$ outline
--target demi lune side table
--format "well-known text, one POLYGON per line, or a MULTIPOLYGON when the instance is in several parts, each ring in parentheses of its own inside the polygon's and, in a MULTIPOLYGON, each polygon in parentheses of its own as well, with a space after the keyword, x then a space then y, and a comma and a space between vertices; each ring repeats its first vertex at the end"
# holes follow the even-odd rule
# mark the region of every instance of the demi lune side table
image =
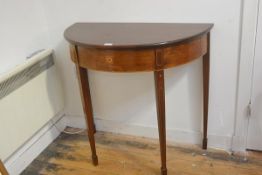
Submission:
POLYGON ((133 72, 154 71, 157 115, 160 145, 161 161, 161 175, 167 175, 166 160, 166 144, 165 101, 164 69, 170 68, 184 64, 203 56, 203 133, 203 149, 207 149, 207 133, 208 111, 209 79, 210 49, 210 34, 213 24, 198 24, 176 23, 76 23, 66 29, 63 35, 70 44, 70 51, 71 59, 75 64, 77 72, 83 108, 88 129, 88 134, 92 155, 92 160, 94 165, 98 165, 98 159, 96 153, 95 140, 94 135, 96 131, 93 116, 92 106, 88 78, 88 69, 100 71, 117 72, 133 72))

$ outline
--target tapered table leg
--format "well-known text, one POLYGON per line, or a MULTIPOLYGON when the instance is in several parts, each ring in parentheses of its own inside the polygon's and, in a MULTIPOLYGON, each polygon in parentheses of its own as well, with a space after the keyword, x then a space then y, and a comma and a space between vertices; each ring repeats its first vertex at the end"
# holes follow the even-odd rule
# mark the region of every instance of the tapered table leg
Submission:
POLYGON ((155 85, 156 100, 157 114, 158 121, 159 137, 160 144, 161 162, 161 173, 162 175, 166 175, 167 174, 166 161, 166 136, 165 117, 165 95, 164 76, 164 70, 160 70, 160 71, 154 71, 155 85))
POLYGON ((0 174, 5 175, 9 175, 9 174, 6 169, 2 161, 0 159, 0 174))
POLYGON ((204 101, 203 110, 203 140, 202 147, 203 149, 207 149, 207 143, 208 141, 207 136, 208 118, 208 112, 209 94, 209 80, 210 62, 210 33, 208 33, 207 41, 208 39, 207 46, 207 52, 203 57, 203 103, 204 101))
POLYGON ((91 149, 92 153, 92 160, 94 165, 98 165, 98 159, 96 153, 95 140, 94 135, 95 131, 96 133, 95 128, 93 116, 92 105, 90 91, 88 79, 87 70, 77 65, 76 64, 76 68, 78 79, 80 90, 83 108, 88 129, 88 135, 91 149))

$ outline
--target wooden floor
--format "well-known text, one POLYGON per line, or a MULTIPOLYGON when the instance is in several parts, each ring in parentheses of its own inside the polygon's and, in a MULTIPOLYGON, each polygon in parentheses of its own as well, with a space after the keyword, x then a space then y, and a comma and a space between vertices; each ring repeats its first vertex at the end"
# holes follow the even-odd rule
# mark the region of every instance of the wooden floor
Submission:
MULTIPOLYGON (((86 134, 82 133, 74 135, 63 133, 31 163, 21 175, 49 174, 47 175, 159 175, 160 161, 159 148, 157 140, 128 136, 99 132, 96 135, 98 159, 99 159, 99 165, 95 168, 91 162, 89 145, 86 134)), ((176 145, 169 145, 167 151, 168 173, 170 175, 262 175, 262 153, 253 153, 245 159, 244 157, 238 156, 232 156, 225 152, 214 150, 203 151, 198 146, 188 146, 184 147, 176 145)))

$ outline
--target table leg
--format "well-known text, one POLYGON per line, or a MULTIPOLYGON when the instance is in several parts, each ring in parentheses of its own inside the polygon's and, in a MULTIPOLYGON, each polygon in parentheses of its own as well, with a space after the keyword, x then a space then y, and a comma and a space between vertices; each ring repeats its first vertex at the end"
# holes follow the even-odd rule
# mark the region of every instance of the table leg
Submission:
POLYGON ((209 79, 210 61, 210 34, 208 34, 207 40, 208 38, 207 52, 203 57, 203 103, 204 101, 203 110, 204 117, 203 120, 203 140, 202 147, 203 149, 207 149, 207 143, 208 141, 207 136, 208 118, 208 112, 209 94, 209 79))
POLYGON ((90 91, 89 85, 88 78, 87 70, 77 65, 76 64, 76 68, 78 79, 81 96, 83 108, 88 129, 88 135, 91 149, 92 153, 92 160, 94 165, 98 165, 98 159, 96 153, 95 140, 94 136, 95 132, 95 128, 93 116, 92 105, 90 91))
POLYGON ((156 100, 157 114, 158 121, 159 137, 160 144, 161 162, 161 174, 163 175, 167 175, 166 160, 166 136, 165 117, 165 95, 164 76, 164 70, 160 70, 160 71, 154 71, 155 85, 156 100))
POLYGON ((0 175, 2 174, 3 175, 9 175, 2 161, 0 159, 0 175))

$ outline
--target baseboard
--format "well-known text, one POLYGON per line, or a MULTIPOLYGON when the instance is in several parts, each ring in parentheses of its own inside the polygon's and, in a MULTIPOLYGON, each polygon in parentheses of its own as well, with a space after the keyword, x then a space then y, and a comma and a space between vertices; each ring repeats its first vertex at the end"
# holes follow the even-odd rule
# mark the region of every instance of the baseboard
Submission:
POLYGON ((55 140, 64 129, 66 126, 66 122, 64 118, 64 113, 62 112, 58 114, 51 120, 46 124, 33 136, 14 153, 5 160, 4 163, 10 175, 17 175, 21 173, 42 151, 54 140, 55 140))
MULTIPOLYGON (((118 123, 115 121, 100 119, 95 119, 96 129, 100 131, 104 131, 109 132, 123 134, 153 138, 158 138, 158 129, 155 127, 138 125, 118 123)), ((179 129, 171 129, 167 128, 167 141, 170 142, 175 143, 196 144, 200 145, 202 142, 202 133, 200 132, 183 130, 179 129)), ((229 151, 230 149, 231 151, 231 145, 232 137, 230 136, 222 136, 210 134, 208 136, 208 147, 211 148, 217 148, 229 151)), ((75 127, 80 128, 86 128, 84 116, 76 116, 66 115, 65 117, 67 122, 67 126, 75 127)))
POLYGON ((235 152, 245 152, 246 150, 246 140, 245 136, 233 136, 232 146, 232 150, 235 152))

